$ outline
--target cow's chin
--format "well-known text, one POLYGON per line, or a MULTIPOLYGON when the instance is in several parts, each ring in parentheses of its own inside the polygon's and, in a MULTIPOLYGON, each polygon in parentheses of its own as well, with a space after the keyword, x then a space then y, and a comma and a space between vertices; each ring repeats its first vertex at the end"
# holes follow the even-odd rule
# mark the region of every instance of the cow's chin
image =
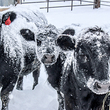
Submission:
POLYGON ((110 80, 100 81, 96 80, 93 78, 89 78, 89 80, 87 82, 87 86, 90 90, 96 94, 100 94, 98 95, 102 94, 105 94, 109 92, 110 92, 110 80))
POLYGON ((43 64, 46 66, 50 66, 55 64, 55 62, 44 62, 43 64))

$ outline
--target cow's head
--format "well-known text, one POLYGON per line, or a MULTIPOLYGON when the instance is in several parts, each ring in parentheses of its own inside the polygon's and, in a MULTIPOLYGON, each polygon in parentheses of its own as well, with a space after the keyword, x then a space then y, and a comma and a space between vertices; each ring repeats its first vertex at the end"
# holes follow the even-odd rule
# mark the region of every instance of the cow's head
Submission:
MULTIPOLYGON (((68 40, 60 40, 61 38, 58 39, 57 42, 60 47, 63 50, 69 51, 69 50, 73 51, 70 57, 72 56, 72 58, 66 60, 65 62, 67 66, 70 65, 72 65, 68 67, 74 66, 73 67, 73 72, 79 82, 83 84, 95 93, 98 94, 104 94, 108 92, 110 88, 110 74, 109 72, 110 68, 109 64, 110 65, 109 61, 110 55, 110 40, 108 34, 107 34, 101 29, 97 27, 95 28, 88 29, 81 33, 77 38, 77 40, 70 39, 72 38, 68 36, 64 36, 66 37, 64 38, 68 40), (64 45, 65 44, 67 45, 64 45)), ((68 68, 66 68, 65 71, 68 71, 68 68)))
POLYGON ((45 29, 42 29, 40 30, 38 35, 37 36, 37 50, 38 56, 41 62, 42 62, 46 65, 51 65, 55 63, 59 54, 59 47, 56 46, 56 42, 55 42, 57 38, 58 34, 58 31, 55 26, 51 25, 47 25, 49 26, 45 27, 45 29))
POLYGON ((35 43, 36 39, 35 36, 36 36, 35 34, 37 31, 38 30, 35 24, 30 19, 30 22, 28 17, 28 21, 26 18, 24 13, 24 15, 21 15, 21 14, 14 11, 8 11, 4 13, 3 12, 1 23, 1 36, 0 41, 2 41, 4 46, 4 52, 8 58, 11 58, 13 63, 20 64, 23 66, 27 64, 28 63, 32 62, 36 56, 36 49, 37 51, 36 46, 37 48, 36 43, 36 41, 35 43))
POLYGON ((79 81, 85 82, 86 85, 87 83, 87 87, 97 94, 103 94, 108 92, 110 88, 110 75, 109 71, 110 67, 109 64, 110 66, 109 60, 110 62, 110 40, 108 34, 104 32, 101 28, 97 27, 93 28, 88 29, 80 34, 79 37, 79 39, 76 51, 76 68, 78 71, 76 72, 76 76, 81 80, 79 81))

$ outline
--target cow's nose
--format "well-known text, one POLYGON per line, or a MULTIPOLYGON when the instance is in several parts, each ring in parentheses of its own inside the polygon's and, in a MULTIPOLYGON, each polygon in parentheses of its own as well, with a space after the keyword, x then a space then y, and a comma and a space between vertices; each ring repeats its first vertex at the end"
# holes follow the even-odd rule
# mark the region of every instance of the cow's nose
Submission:
POLYGON ((52 48, 47 48, 46 52, 49 53, 51 53, 55 50, 52 48))
POLYGON ((51 55, 47 54, 48 55, 44 55, 42 59, 42 62, 45 64, 50 64, 55 62, 55 55, 51 55))
POLYGON ((55 58, 55 56, 53 55, 44 55, 45 59, 53 61, 55 58))

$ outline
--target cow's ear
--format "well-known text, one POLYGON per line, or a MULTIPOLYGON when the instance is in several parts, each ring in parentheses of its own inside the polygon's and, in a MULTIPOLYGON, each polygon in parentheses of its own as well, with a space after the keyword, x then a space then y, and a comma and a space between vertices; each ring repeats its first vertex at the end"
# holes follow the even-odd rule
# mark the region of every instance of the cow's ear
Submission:
POLYGON ((16 13, 14 12, 8 12, 4 14, 3 13, 2 19, 2 23, 6 25, 10 25, 16 18, 16 13))
POLYGON ((65 34, 74 36, 75 32, 75 30, 73 29, 69 29, 71 28, 67 29, 61 34, 65 34))
POLYGON ((73 39, 68 35, 62 34, 61 37, 60 35, 56 41, 57 44, 61 49, 66 51, 75 49, 75 39, 73 39))

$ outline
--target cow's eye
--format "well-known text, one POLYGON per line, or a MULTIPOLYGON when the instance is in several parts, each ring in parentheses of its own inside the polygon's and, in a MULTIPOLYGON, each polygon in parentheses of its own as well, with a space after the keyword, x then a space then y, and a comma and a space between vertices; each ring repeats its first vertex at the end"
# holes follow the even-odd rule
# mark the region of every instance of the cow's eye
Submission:
POLYGON ((42 41, 41 43, 41 41, 37 39, 37 46, 41 46, 42 41))
POLYGON ((35 41, 35 36, 33 32, 31 30, 27 29, 22 29, 21 28, 20 33, 25 39, 25 40, 30 41, 35 41))

